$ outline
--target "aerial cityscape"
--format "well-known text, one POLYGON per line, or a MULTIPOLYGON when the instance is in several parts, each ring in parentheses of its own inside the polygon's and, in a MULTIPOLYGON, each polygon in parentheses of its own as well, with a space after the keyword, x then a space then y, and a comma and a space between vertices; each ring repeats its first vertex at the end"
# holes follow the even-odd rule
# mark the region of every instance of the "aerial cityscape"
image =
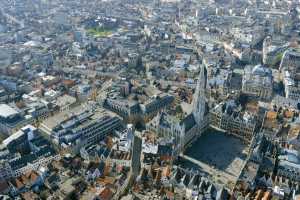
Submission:
POLYGON ((0 200, 226 200, 300 200, 300 0, 0 0, 0 200))

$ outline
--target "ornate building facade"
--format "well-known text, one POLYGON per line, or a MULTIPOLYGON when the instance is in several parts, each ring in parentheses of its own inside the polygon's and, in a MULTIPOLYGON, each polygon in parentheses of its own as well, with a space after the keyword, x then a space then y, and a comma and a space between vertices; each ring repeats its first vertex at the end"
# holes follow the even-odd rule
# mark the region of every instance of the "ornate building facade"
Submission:
POLYGON ((224 131, 241 139, 246 143, 250 143, 252 138, 253 138, 257 125, 257 120, 255 116, 249 113, 245 112, 241 112, 241 109, 236 105, 234 101, 230 100, 232 101, 223 102, 217 105, 213 108, 211 109, 209 114, 210 122, 210 126, 213 128, 218 129, 224 131))
POLYGON ((267 101, 271 99, 273 94, 272 89, 273 91, 273 78, 271 69, 266 67, 262 65, 250 66, 246 66, 244 70, 244 74, 242 82, 242 92, 248 96, 248 97, 260 100, 267 100, 267 101))
POLYGON ((199 77, 194 95, 192 104, 193 108, 192 112, 186 115, 180 119, 175 116, 171 115, 166 112, 161 112, 149 122, 146 126, 147 129, 156 133, 161 137, 168 138, 172 139, 174 144, 174 154, 178 155, 184 150, 186 146, 199 137, 208 127, 209 123, 207 115, 207 109, 205 96, 206 80, 207 82, 206 70, 204 66, 201 66, 200 71, 199 77))

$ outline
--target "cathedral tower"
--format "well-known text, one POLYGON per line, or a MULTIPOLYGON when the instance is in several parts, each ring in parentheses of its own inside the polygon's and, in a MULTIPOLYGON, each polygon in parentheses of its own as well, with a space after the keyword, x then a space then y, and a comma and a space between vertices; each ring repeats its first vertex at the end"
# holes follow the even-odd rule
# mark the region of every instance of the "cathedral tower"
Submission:
POLYGON ((205 93, 207 77, 207 73, 205 68, 202 64, 200 67, 200 69, 199 78, 197 82, 196 89, 193 98, 193 115, 196 122, 199 127, 202 122, 203 122, 205 113, 206 102, 205 97, 205 93))

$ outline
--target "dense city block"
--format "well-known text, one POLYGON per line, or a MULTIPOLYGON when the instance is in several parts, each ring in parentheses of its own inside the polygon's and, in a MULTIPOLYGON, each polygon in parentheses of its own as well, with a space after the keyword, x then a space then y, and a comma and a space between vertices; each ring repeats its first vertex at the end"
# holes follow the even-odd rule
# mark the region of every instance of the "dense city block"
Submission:
POLYGON ((228 200, 300 200, 300 0, 0 0, 0 200, 228 200))

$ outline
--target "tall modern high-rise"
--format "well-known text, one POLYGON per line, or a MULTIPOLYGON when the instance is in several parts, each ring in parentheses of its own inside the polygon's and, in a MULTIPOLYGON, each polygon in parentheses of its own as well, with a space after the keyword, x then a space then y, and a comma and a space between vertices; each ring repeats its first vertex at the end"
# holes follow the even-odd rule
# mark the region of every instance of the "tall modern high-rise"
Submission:
POLYGON ((203 122, 204 118, 206 105, 205 94, 206 83, 207 81, 205 68, 202 64, 200 67, 200 69, 199 78, 197 82, 196 89, 193 98, 193 115, 197 125, 200 127, 203 122))

